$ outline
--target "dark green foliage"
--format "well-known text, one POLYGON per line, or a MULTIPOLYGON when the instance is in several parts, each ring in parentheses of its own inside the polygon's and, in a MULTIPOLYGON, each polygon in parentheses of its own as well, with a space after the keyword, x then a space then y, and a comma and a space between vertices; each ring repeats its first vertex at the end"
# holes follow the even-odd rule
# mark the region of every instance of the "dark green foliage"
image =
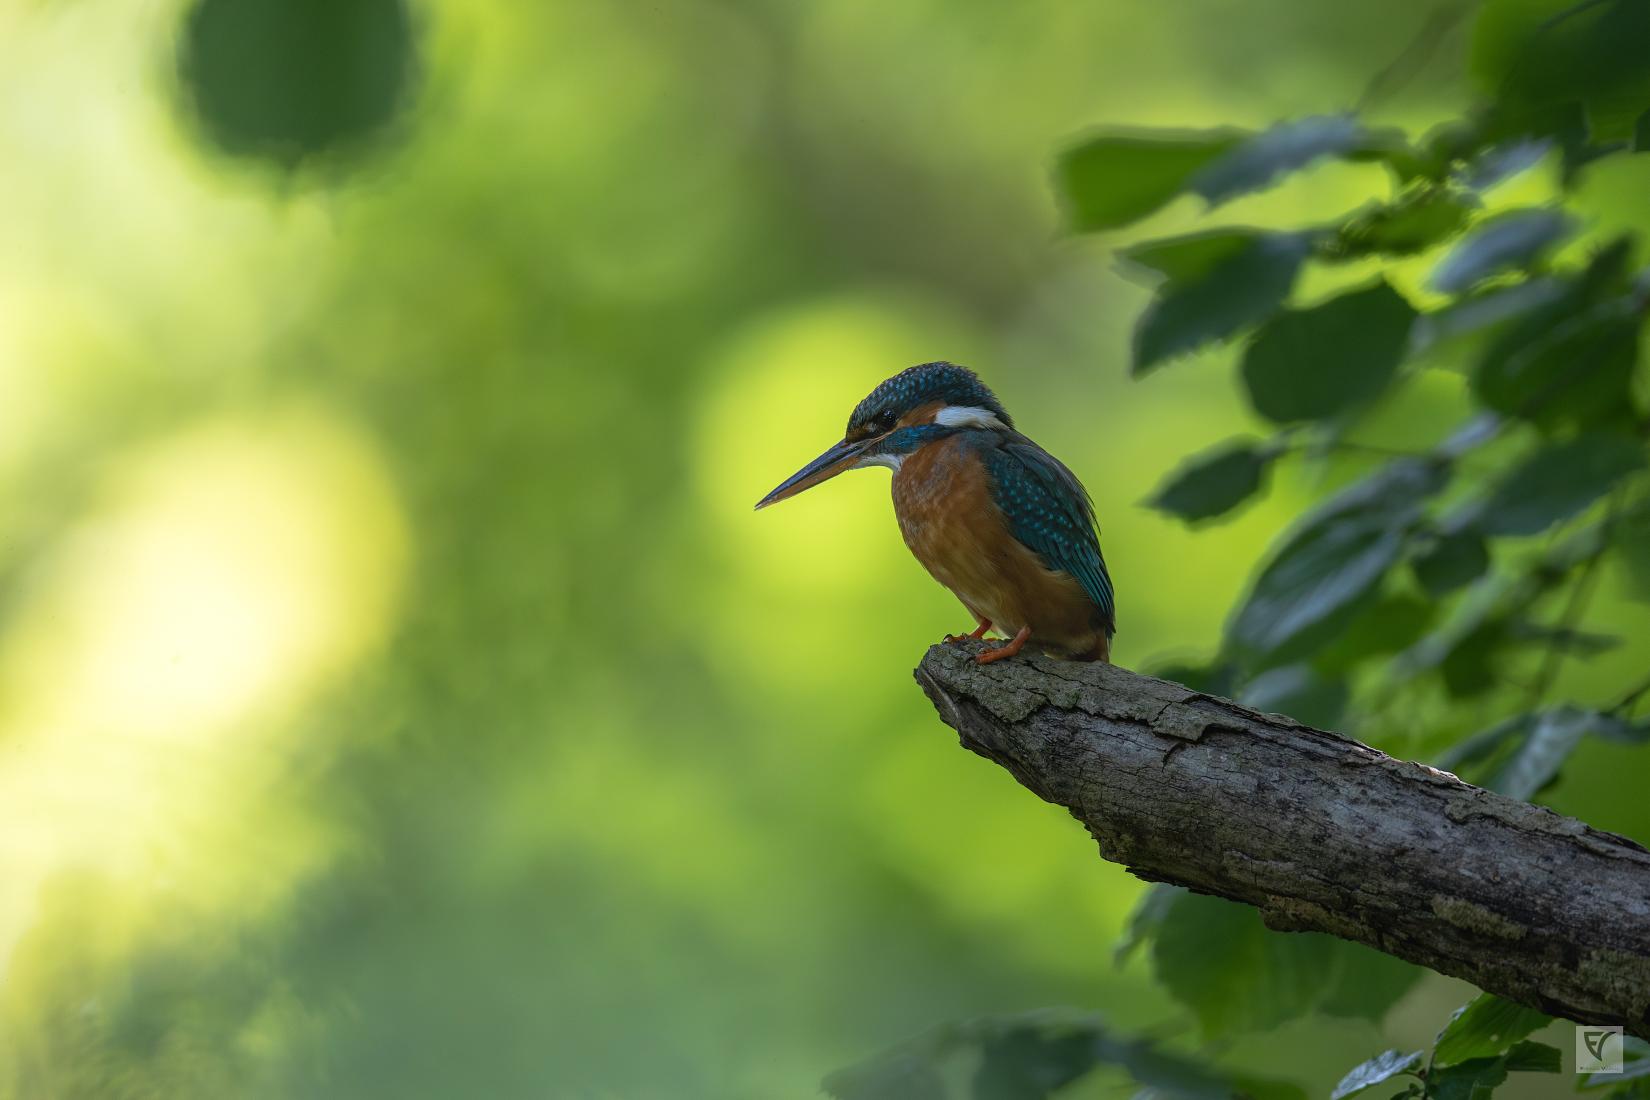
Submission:
POLYGON ((1332 115, 1283 122, 1236 145, 1200 169, 1190 179, 1188 186, 1213 206, 1243 194, 1269 187, 1285 174, 1304 168, 1323 157, 1346 156, 1361 151, 1378 151, 1380 138, 1367 132, 1350 116, 1332 115))
POLYGON ((1487 408, 1546 427, 1620 424, 1634 415, 1630 383, 1639 343, 1639 305, 1626 278, 1627 243, 1619 240, 1599 252, 1584 272, 1562 284, 1560 292, 1507 324, 1488 347, 1474 370, 1474 393, 1487 408))
POLYGON ((1458 243, 1433 272, 1431 279, 1432 288, 1445 294, 1456 294, 1469 290, 1483 280, 1512 267, 1528 268, 1578 229, 1577 221, 1564 211, 1552 209, 1530 209, 1505 212, 1484 221, 1458 243))
POLYGON ((1379 396, 1393 380, 1405 352, 1416 313, 1404 298, 1383 280, 1368 288, 1344 294, 1312 308, 1282 313, 1261 329, 1245 352, 1241 371, 1252 403, 1258 413, 1278 423, 1326 419, 1353 409, 1379 396))
POLYGON ((1375 591, 1390 568, 1398 561, 1425 500, 1445 483, 1445 471, 1434 463, 1416 460, 1394 463, 1347 490, 1308 516, 1262 571, 1229 627, 1228 640, 1234 650, 1261 666, 1316 648, 1358 613, 1361 601, 1375 591))
POLYGON ((1153 969, 1161 983, 1191 1011, 1206 1034, 1224 1034, 1269 1028, 1309 1012, 1322 994, 1324 975, 1328 972, 1334 952, 1334 939, 1316 935, 1279 936, 1268 933, 1254 909, 1217 898, 1187 893, 1178 896, 1157 925, 1152 944, 1153 969))
POLYGON ((1636 122, 1650 105, 1650 7, 1635 0, 1580 2, 1576 0, 1488 0, 1476 21, 1470 66, 1481 87, 1498 100, 1497 106, 1510 128, 1539 129, 1548 111, 1577 102, 1583 106, 1591 142, 1622 142, 1634 136, 1636 122))
POLYGON ((354 151, 386 134, 407 104, 417 60, 412 17, 402 0, 198 0, 187 18, 181 44, 180 75, 206 133, 227 152, 267 159, 287 169, 311 158, 354 151))
POLYGON ((1271 316, 1288 296, 1309 248, 1306 237, 1296 234, 1263 234, 1247 239, 1234 249, 1202 252, 1212 260, 1199 271, 1186 262, 1193 254, 1191 247, 1174 259, 1181 272, 1170 276, 1136 324, 1133 343, 1133 372, 1140 375, 1162 362, 1226 338, 1271 316))
POLYGON ((1552 1021, 1540 1013, 1485 994, 1457 1012, 1439 1036, 1429 1059, 1421 1054, 1388 1050, 1351 1069, 1331 1093, 1331 1100, 1344 1100, 1404 1074, 1416 1079, 1403 1096, 1424 1097, 1428 1100, 1483 1100, 1512 1073, 1561 1073, 1562 1055, 1556 1048, 1524 1038, 1552 1021))
POLYGON ((1344 1100, 1368 1088, 1389 1080, 1401 1074, 1412 1073, 1420 1067, 1423 1056, 1422 1052, 1403 1053, 1397 1050, 1388 1050, 1355 1067, 1342 1078, 1330 1095, 1330 1100, 1344 1100))
POLYGON ((1242 140, 1240 131, 1224 130, 1197 133, 1151 134, 1114 134, 1097 136, 1070 149, 1059 159, 1058 178, 1074 229, 1090 231, 1116 228, 1151 214, 1185 190, 1191 176, 1242 140))
POLYGON ((1028 1097, 1044 1097, 1085 1075, 1095 1067, 1094 1037, 1079 1030, 1061 1032, 1040 1031, 1028 1028, 1009 1031, 982 1044, 980 1064, 973 1081, 973 1096, 978 1100, 1021 1100, 1028 1097))
POLYGON ((1433 1057, 1436 1062, 1449 1064, 1505 1052, 1513 1044, 1550 1023, 1550 1018, 1537 1011, 1490 994, 1483 994, 1457 1012, 1440 1033, 1435 1044, 1433 1057))
POLYGON ((1328 979, 1326 991, 1315 1010, 1329 1016, 1381 1023, 1397 1002, 1415 986, 1424 972, 1417 966, 1363 945, 1335 939, 1336 965, 1328 979))
POLYGON ((1564 763, 1586 735, 1625 744, 1642 744, 1649 734, 1643 724, 1628 722, 1610 714, 1572 707, 1560 707, 1545 711, 1518 715, 1465 739, 1439 758, 1439 766, 1458 772, 1474 782, 1513 797, 1529 799, 1545 788, 1559 775, 1564 763))
POLYGON ((1153 967, 1160 981, 1191 1011, 1206 1034, 1224 1034, 1264 1029, 1314 1011, 1378 1021, 1419 976, 1420 970, 1363 947, 1320 934, 1304 933, 1281 935, 1267 931, 1255 909, 1224 900, 1176 890, 1152 894, 1137 915, 1130 935, 1151 938, 1153 967))
POLYGON ((1161 1049, 1146 1041, 1116 1036, 1095 1016, 1063 1010, 1048 1010, 1009 1016, 982 1018, 940 1028, 863 1063, 832 1073, 823 1088, 838 1100, 1044 1100, 1063 1087, 1107 1066, 1164 1100, 1303 1100, 1300 1091, 1285 1083, 1247 1075, 1228 1077, 1190 1058, 1161 1049))
POLYGON ((1326 678, 1309 664, 1300 663, 1271 669, 1259 674, 1246 685, 1241 693, 1240 701, 1263 712, 1285 714, 1305 724, 1329 730, 1337 726, 1347 703, 1349 692, 1344 678, 1326 678))
POLYGON ((1156 509, 1191 522, 1214 518, 1229 512, 1259 491, 1269 466, 1281 453, 1275 447, 1240 441, 1193 458, 1175 472, 1160 488, 1149 503, 1156 509))
POLYGON ((1328 259, 1349 259, 1376 255, 1405 256, 1423 251, 1455 235, 1467 222, 1479 204, 1470 194, 1439 187, 1423 185, 1413 188, 1392 202, 1376 204, 1351 217, 1340 227, 1324 253, 1328 259))
POLYGON ((1444 596, 1478 579, 1489 568, 1489 555, 1484 539, 1473 531, 1459 531, 1442 535, 1412 559, 1412 567, 1419 582, 1429 595, 1436 597, 1444 596))
POLYGON ((1390 592, 1363 607, 1343 630, 1312 656, 1313 665, 1331 675, 1343 675, 1357 666, 1374 658, 1387 657, 1405 650, 1419 641, 1435 621, 1437 610, 1435 603, 1404 592, 1390 592))
POLYGON ((1198 131, 1133 131, 1104 133, 1077 144, 1060 156, 1056 177, 1074 229, 1090 231, 1118 228, 1151 214, 1182 193, 1198 194, 1211 206, 1271 186, 1283 176, 1327 157, 1382 157, 1396 149, 1392 135, 1372 133, 1346 115, 1307 118, 1279 124, 1259 134, 1230 129, 1198 131))
POLYGON ((939 1073, 928 1061, 911 1052, 900 1050, 867 1062, 839 1070, 828 1077, 824 1083, 825 1090, 840 1100, 945 1100, 947 1093, 944 1082, 939 1073))
POLYGON ((1624 478, 1645 468, 1644 444, 1632 438, 1609 432, 1596 432, 1542 447, 1507 473, 1488 498, 1474 510, 1468 524, 1483 536, 1538 534, 1557 523, 1570 518, 1609 492, 1624 478))

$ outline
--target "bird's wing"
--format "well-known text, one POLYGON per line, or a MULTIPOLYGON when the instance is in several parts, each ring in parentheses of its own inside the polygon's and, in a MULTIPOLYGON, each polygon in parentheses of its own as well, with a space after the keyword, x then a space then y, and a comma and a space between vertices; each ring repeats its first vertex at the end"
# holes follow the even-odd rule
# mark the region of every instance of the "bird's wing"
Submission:
POLYGON ((1102 612, 1108 624, 1115 624, 1115 600, 1113 586, 1101 552, 1090 498, 1081 483, 1060 461, 1017 432, 1004 438, 986 453, 993 499, 1007 517, 1013 537, 1040 555, 1048 566, 1073 575, 1102 612))

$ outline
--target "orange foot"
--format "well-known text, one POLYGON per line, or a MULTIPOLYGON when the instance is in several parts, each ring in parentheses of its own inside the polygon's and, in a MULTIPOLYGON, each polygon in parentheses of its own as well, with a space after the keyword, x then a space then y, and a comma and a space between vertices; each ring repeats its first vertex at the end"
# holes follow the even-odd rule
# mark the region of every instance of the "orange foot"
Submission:
POLYGON ((945 644, 967 640, 980 640, 991 628, 992 624, 989 620, 979 619, 977 628, 972 632, 965 635, 947 634, 944 639, 945 644))
POLYGON ((993 662, 1017 655, 1022 650, 1030 635, 1030 626, 1023 626, 1011 640, 1004 644, 984 651, 975 656, 976 663, 984 664, 993 662))

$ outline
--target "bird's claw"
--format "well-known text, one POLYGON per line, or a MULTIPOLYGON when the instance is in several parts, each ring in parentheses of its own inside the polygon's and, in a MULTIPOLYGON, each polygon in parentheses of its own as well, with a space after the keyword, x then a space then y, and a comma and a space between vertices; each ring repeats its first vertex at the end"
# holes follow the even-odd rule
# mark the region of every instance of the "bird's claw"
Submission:
POLYGON ((1000 645, 983 651, 975 655, 975 661, 979 664, 987 664, 1017 655, 1023 648, 1030 636, 1030 627, 1026 626, 1019 630, 1012 639, 1000 645))
POLYGON ((981 621, 975 630, 967 634, 947 634, 943 640, 945 644, 974 640, 980 640, 991 629, 992 625, 989 621, 981 621))

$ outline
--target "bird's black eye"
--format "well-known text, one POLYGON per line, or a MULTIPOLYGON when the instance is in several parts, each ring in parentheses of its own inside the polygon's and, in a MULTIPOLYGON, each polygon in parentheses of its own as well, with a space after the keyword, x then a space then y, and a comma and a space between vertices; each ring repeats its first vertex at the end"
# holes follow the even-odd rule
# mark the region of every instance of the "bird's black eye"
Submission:
POLYGON ((885 410, 877 414, 873 419, 873 426, 880 432, 885 432, 891 430, 898 419, 893 412, 885 410))

